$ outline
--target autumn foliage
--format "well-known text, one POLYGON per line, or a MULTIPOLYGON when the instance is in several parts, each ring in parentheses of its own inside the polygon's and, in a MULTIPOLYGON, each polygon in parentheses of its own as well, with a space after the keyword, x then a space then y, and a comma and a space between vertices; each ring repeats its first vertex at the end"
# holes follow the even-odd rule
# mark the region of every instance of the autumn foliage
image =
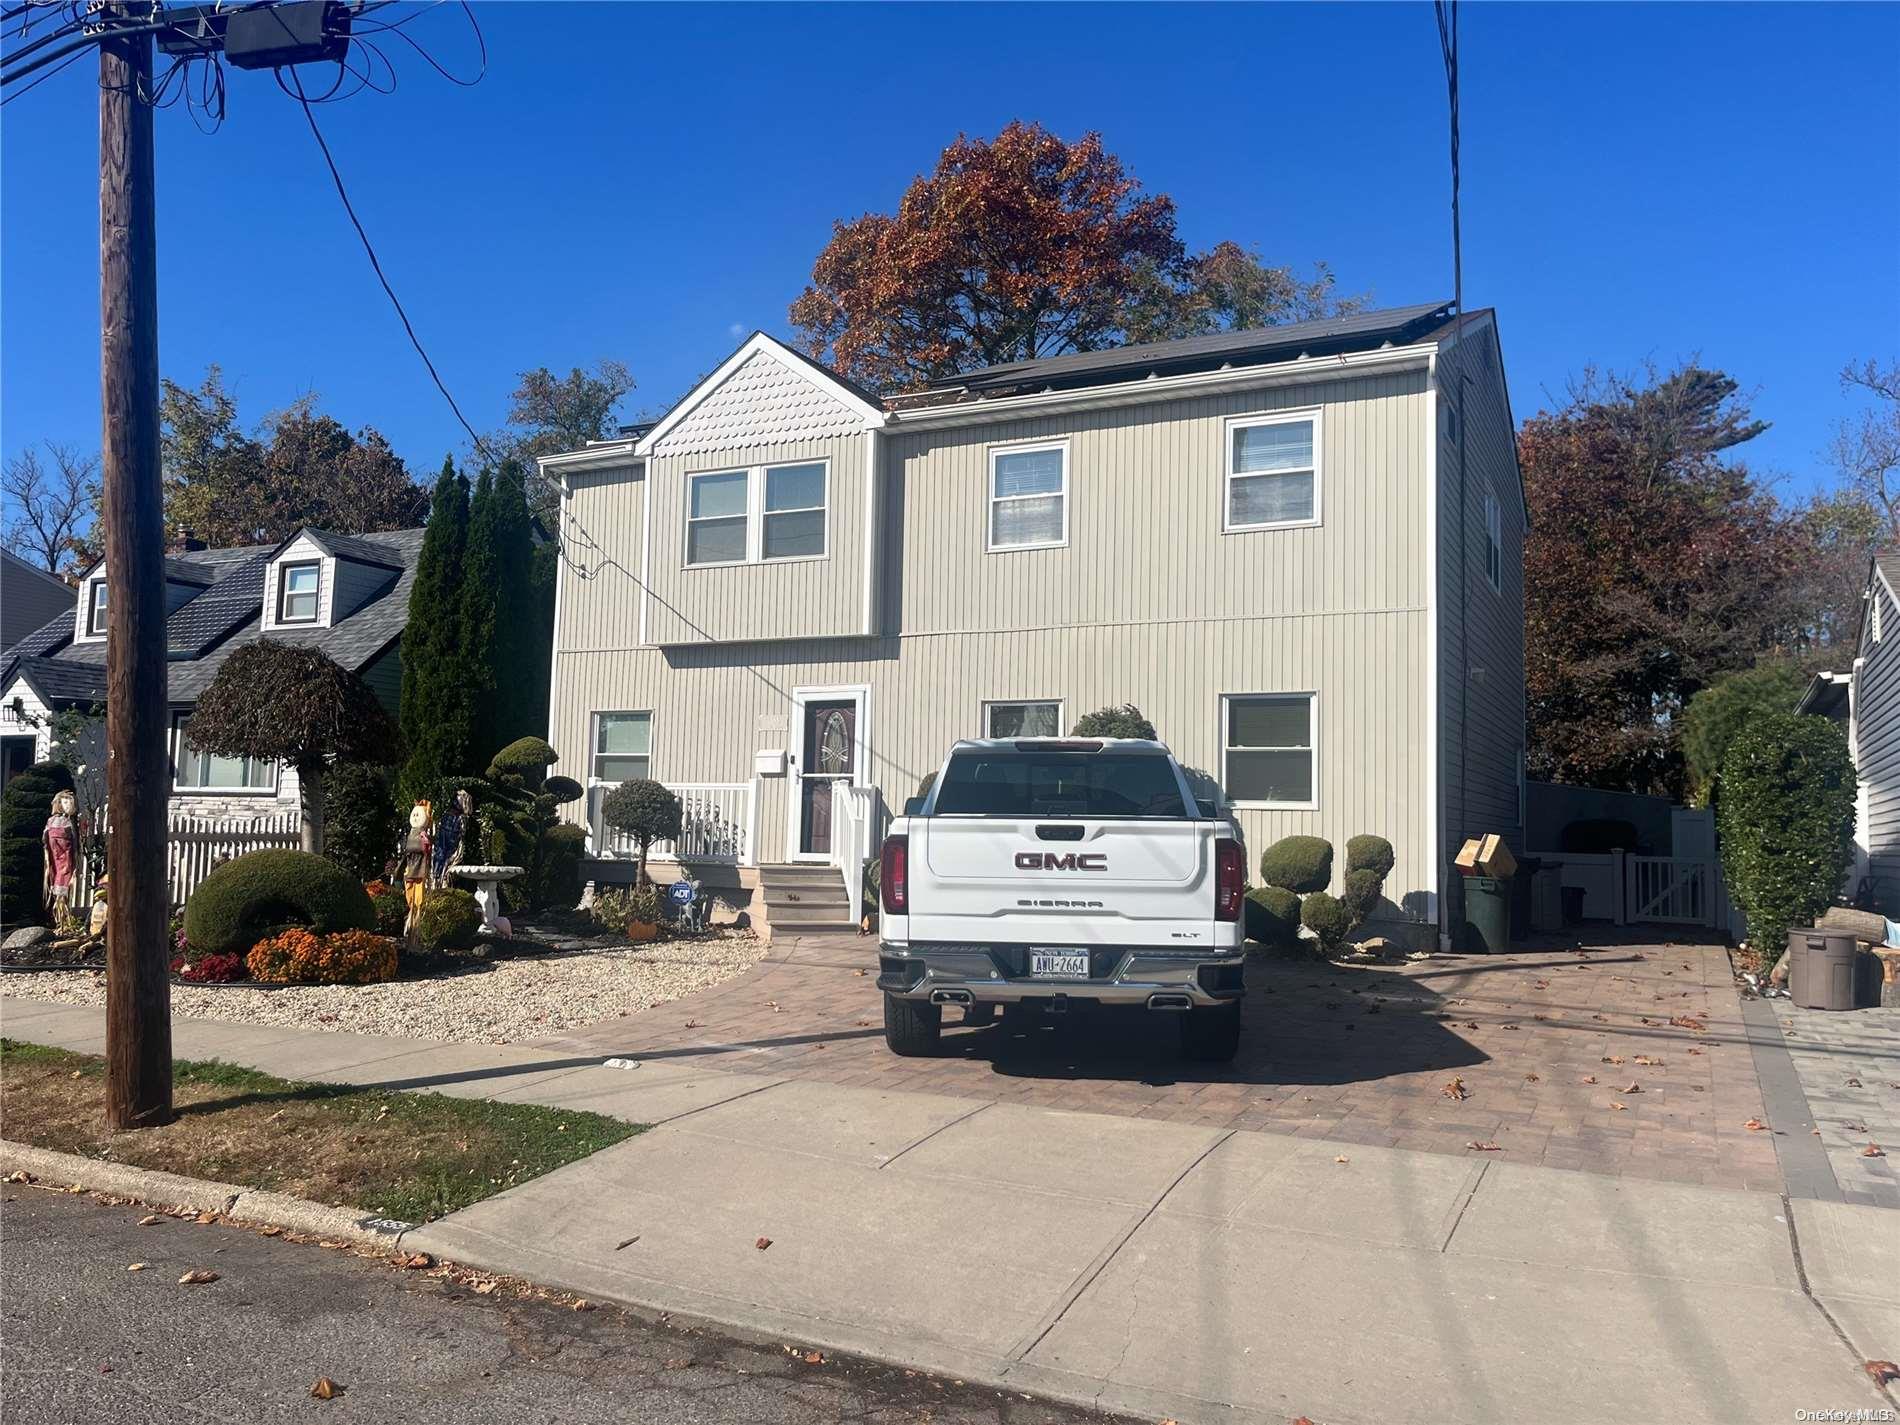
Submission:
POLYGON ((290 929, 256 943, 245 959, 253 979, 269 983, 333 984, 370 984, 394 979, 397 967, 396 942, 367 931, 353 930, 337 932, 319 937, 304 929, 290 929))

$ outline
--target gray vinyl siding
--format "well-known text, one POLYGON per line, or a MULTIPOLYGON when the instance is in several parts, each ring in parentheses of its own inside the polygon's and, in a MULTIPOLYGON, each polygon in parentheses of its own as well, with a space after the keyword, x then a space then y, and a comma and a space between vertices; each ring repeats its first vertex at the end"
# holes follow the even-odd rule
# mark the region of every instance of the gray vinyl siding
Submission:
POLYGON ((360 675, 375 693, 379 702, 395 717, 400 713, 402 670, 399 642, 393 644, 362 669, 360 675))
POLYGON ((8 555, 0 564, 4 571, 4 588, 0 590, 0 648, 8 647, 43 626, 61 613, 73 611, 75 595, 70 587, 8 555))
MULTIPOLYGON (((561 540, 568 553, 558 570, 556 649, 630 650, 639 646, 641 593, 639 581, 644 524, 645 475, 638 464, 605 471, 570 473, 564 477, 567 493, 563 508, 567 526, 561 540)), ((562 695, 557 670, 553 694, 557 708, 562 695)))
POLYGON ((1872 614, 1865 620, 1859 665, 1854 681, 1854 720, 1856 763, 1866 820, 1860 831, 1868 853, 1868 870, 1877 907, 1888 917, 1900 918, 1900 610, 1880 576, 1873 577, 1869 596, 1880 602, 1881 638, 1872 638, 1872 614))
MULTIPOLYGON (((1442 865, 1447 867, 1466 837, 1497 832, 1520 856, 1524 851, 1519 775, 1525 724, 1523 590, 1524 507, 1502 365, 1489 318, 1476 320, 1466 333, 1464 349, 1442 345, 1436 369, 1440 403, 1459 403, 1465 442, 1465 501, 1461 512, 1458 444, 1447 421, 1439 420, 1437 462, 1439 496, 1439 783, 1444 808, 1442 865), (1486 573, 1485 492, 1498 498, 1502 531, 1502 590, 1494 590, 1486 573), (1469 635, 1468 661, 1461 634, 1469 635)), ((1455 895, 1458 877, 1448 874, 1443 883, 1455 895)))
POLYGON ((338 558, 327 561, 324 596, 328 599, 327 622, 334 624, 356 612, 398 577, 394 570, 348 559, 338 558))

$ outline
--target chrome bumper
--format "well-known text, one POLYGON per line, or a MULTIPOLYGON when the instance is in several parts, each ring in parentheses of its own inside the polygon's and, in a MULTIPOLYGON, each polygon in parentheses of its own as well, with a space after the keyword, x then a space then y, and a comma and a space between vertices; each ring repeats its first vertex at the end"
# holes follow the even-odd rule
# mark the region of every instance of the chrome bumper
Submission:
POLYGON ((1244 955, 1238 947, 1228 954, 1135 947, 1094 947, 1090 979, 1042 980, 1011 972, 1022 947, 946 947, 880 944, 878 989, 901 999, 942 1004, 1003 1005, 1055 1000, 1180 1011, 1232 1003, 1243 994, 1244 955))

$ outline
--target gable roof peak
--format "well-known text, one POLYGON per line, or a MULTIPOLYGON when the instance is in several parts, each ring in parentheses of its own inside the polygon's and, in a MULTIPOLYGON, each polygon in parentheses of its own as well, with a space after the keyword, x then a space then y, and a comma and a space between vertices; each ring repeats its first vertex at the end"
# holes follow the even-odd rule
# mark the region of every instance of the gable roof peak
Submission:
POLYGON ((638 440, 632 453, 641 459, 650 455, 697 409, 716 394, 752 360, 763 356, 853 414, 862 429, 879 428, 886 422, 883 402, 875 395, 765 331, 755 330, 715 369, 697 383, 638 440))

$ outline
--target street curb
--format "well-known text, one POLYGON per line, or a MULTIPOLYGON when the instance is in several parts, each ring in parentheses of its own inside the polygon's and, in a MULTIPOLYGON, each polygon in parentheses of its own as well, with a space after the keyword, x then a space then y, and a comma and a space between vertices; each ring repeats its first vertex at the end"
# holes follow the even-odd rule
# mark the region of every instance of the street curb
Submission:
POLYGON ((0 1173, 25 1172, 38 1183, 68 1186, 135 1200, 147 1205, 213 1213, 236 1223, 266 1226, 395 1252, 414 1224, 376 1217, 359 1209, 329 1206, 274 1192, 94 1159, 0 1139, 0 1173))

